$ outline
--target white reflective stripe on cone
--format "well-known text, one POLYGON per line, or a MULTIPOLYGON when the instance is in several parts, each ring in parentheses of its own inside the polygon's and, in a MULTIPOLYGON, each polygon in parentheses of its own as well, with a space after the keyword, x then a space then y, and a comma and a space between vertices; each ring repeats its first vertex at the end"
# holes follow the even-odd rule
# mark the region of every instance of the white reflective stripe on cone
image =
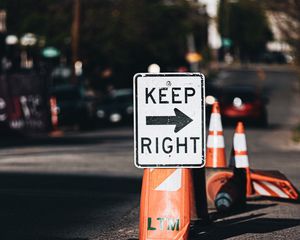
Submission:
POLYGON ((207 146, 209 148, 223 148, 225 147, 224 138, 222 135, 208 135, 207 146))
POLYGON ((243 134, 235 133, 234 136, 233 140, 234 150, 237 151, 246 151, 247 149, 246 143, 246 139, 245 134, 243 134))
MULTIPOLYGON (((217 168, 218 166, 218 154, 215 152, 214 152, 213 157, 213 162, 212 166, 213 164, 213 168, 217 168)), ((213 151, 215 151, 216 151, 216 148, 214 148, 213 151)))
POLYGON ((271 183, 264 181, 261 182, 264 184, 274 192, 280 197, 285 198, 289 198, 289 196, 285 194, 282 190, 275 185, 271 183))
POLYGON ((236 155, 238 156, 234 156, 235 163, 235 167, 238 168, 247 168, 249 167, 249 163, 248 156, 246 155, 241 155, 243 156, 236 155))
POLYGON ((222 125, 221 122, 221 115, 218 113, 212 113, 211 115, 209 127, 209 131, 223 131, 222 125))
POLYGON ((265 196, 270 196, 272 195, 268 192, 255 181, 253 181, 253 186, 256 192, 258 192, 260 195, 265 196))
POLYGON ((162 191, 178 191, 181 187, 182 169, 176 169, 176 171, 175 171, 162 182, 155 190, 162 191))
POLYGON ((287 199, 290 197, 285 193, 277 186, 269 182, 263 181, 254 181, 253 184, 255 191, 259 193, 261 195, 265 196, 279 197, 287 199), (273 192, 268 192, 271 191, 273 192), (275 192, 275 196, 274 195, 275 192))

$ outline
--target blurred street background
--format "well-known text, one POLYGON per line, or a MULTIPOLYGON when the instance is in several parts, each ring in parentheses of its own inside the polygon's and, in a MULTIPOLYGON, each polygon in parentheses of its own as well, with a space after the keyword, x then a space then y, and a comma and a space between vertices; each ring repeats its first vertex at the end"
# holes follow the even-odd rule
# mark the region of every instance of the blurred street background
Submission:
MULTIPOLYGON (((300 81, 299 77, 300 51, 300 3, 295 0, 132 0, 0 0, 0 224, 0 239, 47 240, 138 239, 139 211, 139 202, 143 170, 133 167, 133 75, 139 72, 203 72, 206 78, 206 122, 207 126, 212 105, 217 99, 220 103, 224 127, 226 152, 229 160, 235 123, 241 119, 245 124, 250 164, 252 168, 279 170, 289 178, 296 188, 300 190, 300 81)), ((243 211, 223 216, 211 211, 214 224, 202 227, 200 231, 192 233, 190 239, 300 239, 300 210, 299 203, 261 199, 252 199, 243 211)))

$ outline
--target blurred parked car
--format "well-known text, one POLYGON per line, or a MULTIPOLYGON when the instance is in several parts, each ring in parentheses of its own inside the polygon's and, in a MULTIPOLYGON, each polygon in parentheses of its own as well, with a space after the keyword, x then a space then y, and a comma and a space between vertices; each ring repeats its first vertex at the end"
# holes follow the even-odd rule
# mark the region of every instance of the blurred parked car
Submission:
POLYGON ((271 52, 266 52, 261 55, 259 59, 259 61, 264 63, 271 64, 286 64, 288 62, 286 56, 281 52, 273 51, 269 51, 271 52))
POLYGON ((247 121, 263 127, 267 126, 268 122, 266 104, 268 103, 268 99, 262 96, 262 93, 256 87, 252 86, 231 86, 223 89, 220 93, 219 99, 220 103, 222 117, 224 121, 241 120, 247 121))
POLYGON ((113 90, 112 93, 97 105, 96 114, 96 116, 98 120, 98 122, 105 123, 117 124, 118 123, 131 123, 133 119, 133 90, 131 89, 120 89, 118 90, 113 90))
POLYGON ((70 85, 60 85, 52 89, 50 93, 52 97, 56 97, 57 104, 58 124, 61 125, 79 125, 80 129, 85 129, 91 127, 94 119, 93 118, 95 109, 96 97, 93 91, 80 86, 70 85))

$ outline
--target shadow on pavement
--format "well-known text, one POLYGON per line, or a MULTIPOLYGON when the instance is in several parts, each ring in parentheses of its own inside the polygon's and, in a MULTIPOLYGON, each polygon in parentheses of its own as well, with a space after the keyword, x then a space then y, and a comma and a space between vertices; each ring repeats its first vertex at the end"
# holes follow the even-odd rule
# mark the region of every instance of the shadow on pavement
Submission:
POLYGON ((247 203, 247 204, 243 206, 239 209, 235 209, 231 211, 228 213, 222 213, 215 211, 211 212, 210 215, 210 219, 213 221, 223 218, 236 215, 243 213, 246 213, 258 210, 267 208, 272 207, 277 205, 276 203, 264 204, 259 204, 247 203))
POLYGON ((138 207, 138 195, 140 194, 141 180, 137 178, 130 178, 95 176, 51 175, 3 173, 0 176, 0 224, 1 228, 0 235, 1 240, 13 240, 18 239, 27 240, 82 240, 90 238, 87 236, 107 231, 113 225, 112 222, 116 222, 134 208, 138 207))
MULTIPOLYGON (((289 203, 296 204, 300 204, 300 198, 297 199, 297 200, 282 198, 271 197, 263 196, 259 196, 254 200, 250 200, 253 201, 261 201, 265 200, 277 202, 289 203)), ((294 187, 298 194, 299 195, 300 195, 298 189, 295 187, 294 187)))
POLYGON ((240 217, 222 220, 216 222, 208 226, 200 227, 202 226, 192 227, 191 230, 190 237, 189 239, 193 240, 212 239, 216 240, 220 239, 227 239, 227 238, 240 236, 244 234, 255 233, 259 234, 268 233, 289 228, 300 225, 300 219, 294 219, 272 218, 265 218, 263 214, 251 214, 244 217, 240 217))
POLYGON ((114 141, 133 141, 133 135, 120 136, 102 135, 100 134, 96 136, 84 136, 78 135, 74 136, 74 135, 70 136, 54 137, 41 136, 35 137, 30 137, 19 135, 21 136, 11 136, 3 137, 5 136, 0 137, 0 148, 20 147, 29 146, 46 146, 57 145, 61 146, 76 145, 80 145, 95 144, 114 141))
POLYGON ((84 176, 76 175, 46 174, 40 174, 36 173, 32 174, 28 173, 0 173, 0 192, 6 189, 18 189, 16 190, 28 189, 40 191, 49 191, 53 190, 60 191, 71 191, 75 190, 84 192, 85 191, 90 192, 101 193, 105 192, 106 193, 123 193, 139 193, 141 185, 141 179, 137 178, 129 177, 128 178, 122 177, 98 176, 84 176))
MULTIPOLYGON (((54 237, 50 237, 44 236, 41 238, 42 237, 32 238, 32 236, 31 236, 27 238, 22 238, 22 240, 90 240, 87 238, 66 238, 54 237)), ((12 240, 16 240, 18 239, 14 239, 12 240)))

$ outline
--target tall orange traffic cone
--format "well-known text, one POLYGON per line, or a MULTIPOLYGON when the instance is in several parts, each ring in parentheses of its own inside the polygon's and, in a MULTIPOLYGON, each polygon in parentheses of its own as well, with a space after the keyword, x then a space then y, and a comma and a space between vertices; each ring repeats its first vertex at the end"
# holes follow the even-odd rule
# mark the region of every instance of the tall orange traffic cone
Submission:
POLYGON ((140 209, 140 225, 139 240, 149 240, 153 239, 168 240, 187 240, 189 231, 191 210, 190 207, 190 192, 191 188, 190 183, 191 175, 190 170, 186 169, 145 169, 143 179, 140 209))
MULTIPOLYGON (((230 166, 235 168, 236 169, 244 169, 245 171, 246 172, 240 174, 246 174, 246 196, 251 196, 253 193, 253 188, 250 175, 250 170, 247 147, 245 131, 243 123, 239 121, 236 126, 235 132, 233 138, 233 144, 231 154, 230 162, 230 166)), ((238 173, 238 170, 234 171, 238 173)))
POLYGON ((221 118, 219 103, 217 101, 213 104, 209 127, 209 132, 207 141, 206 162, 206 167, 211 167, 215 168, 220 167, 226 167, 225 145, 222 125, 221 118))
POLYGON ((51 116, 52 130, 50 134, 49 135, 53 137, 57 137, 62 136, 63 132, 58 129, 58 112, 57 101, 56 97, 51 97, 50 100, 50 106, 51 116))

